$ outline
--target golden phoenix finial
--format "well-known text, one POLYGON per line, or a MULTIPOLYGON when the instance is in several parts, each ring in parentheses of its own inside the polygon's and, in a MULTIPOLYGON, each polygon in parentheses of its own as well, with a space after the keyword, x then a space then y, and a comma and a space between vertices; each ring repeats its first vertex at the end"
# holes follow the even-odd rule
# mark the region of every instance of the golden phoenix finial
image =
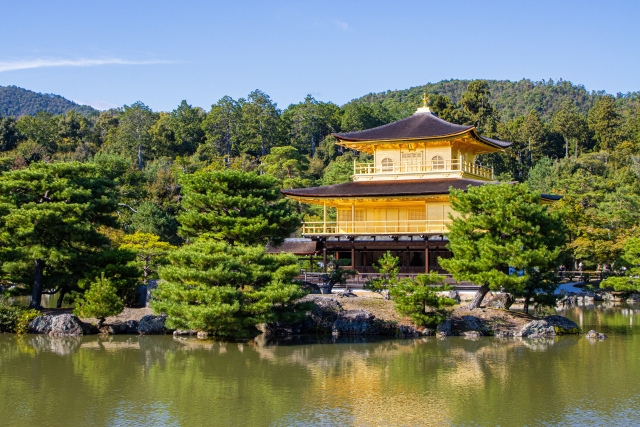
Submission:
POLYGON ((425 90, 423 93, 423 107, 427 107, 428 106, 427 103, 428 105, 428 100, 427 95, 425 90))

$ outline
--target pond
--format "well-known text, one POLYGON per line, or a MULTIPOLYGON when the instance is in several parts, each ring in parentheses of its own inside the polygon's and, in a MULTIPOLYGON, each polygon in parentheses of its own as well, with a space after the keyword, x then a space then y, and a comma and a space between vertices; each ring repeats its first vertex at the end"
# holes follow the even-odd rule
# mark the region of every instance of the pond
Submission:
POLYGON ((640 421, 640 333, 640 306, 614 306, 601 304, 586 308, 576 308, 559 313, 576 321, 584 330, 595 329, 610 335, 608 340, 593 343, 579 335, 540 340, 483 338, 471 341, 460 337, 393 340, 353 340, 279 343, 239 343, 174 339, 170 336, 132 336, 65 338, 0 334, 0 395, 2 399, 2 426, 46 425, 51 426, 193 426, 216 425, 278 426, 305 426, 524 425, 633 425, 640 421))

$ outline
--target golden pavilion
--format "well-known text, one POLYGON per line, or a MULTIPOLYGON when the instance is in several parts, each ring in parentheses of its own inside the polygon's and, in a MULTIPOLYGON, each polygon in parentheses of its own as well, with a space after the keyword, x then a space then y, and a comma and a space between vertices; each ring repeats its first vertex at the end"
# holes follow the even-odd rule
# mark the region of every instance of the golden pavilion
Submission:
POLYGON ((439 118, 430 111, 425 98, 424 104, 412 116, 383 126, 356 132, 333 134, 340 146, 373 155, 373 161, 369 163, 353 163, 353 182, 319 187, 282 190, 283 194, 296 201, 323 206, 323 221, 305 222, 302 227, 302 235, 315 244, 315 251, 323 256, 325 263, 328 255, 338 258, 350 258, 352 267, 362 273, 374 272, 373 263, 388 250, 400 258, 401 273, 421 273, 431 271, 441 271, 437 258, 452 256, 446 248, 447 241, 444 235, 451 220, 449 215, 455 215, 449 205, 449 188, 465 189, 469 186, 478 186, 494 182, 493 169, 476 164, 477 155, 505 150, 511 143, 481 136, 474 127, 453 124, 439 118))

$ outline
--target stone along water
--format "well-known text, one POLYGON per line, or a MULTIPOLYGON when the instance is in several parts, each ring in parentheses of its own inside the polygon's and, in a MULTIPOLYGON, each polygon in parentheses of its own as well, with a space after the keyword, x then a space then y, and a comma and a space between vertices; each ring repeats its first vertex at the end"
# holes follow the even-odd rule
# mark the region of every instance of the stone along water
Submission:
POLYGON ((382 425, 631 425, 640 423, 640 337, 635 325, 640 321, 640 306, 608 307, 600 305, 595 308, 578 308, 560 313, 578 322, 584 330, 595 329, 610 335, 608 340, 593 343, 582 336, 540 340, 502 340, 486 337, 474 341, 461 338, 342 342, 317 344, 267 345, 174 339, 170 336, 131 336, 70 338, 0 335, 0 394, 2 398, 1 425, 92 426, 165 426, 242 425, 252 426, 325 425, 377 426, 382 425))

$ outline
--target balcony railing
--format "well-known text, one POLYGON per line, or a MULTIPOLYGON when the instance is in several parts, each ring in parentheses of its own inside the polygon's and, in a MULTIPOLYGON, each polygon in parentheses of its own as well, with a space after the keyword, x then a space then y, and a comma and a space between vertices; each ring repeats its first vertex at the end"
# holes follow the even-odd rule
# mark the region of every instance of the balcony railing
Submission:
POLYGON ((302 228, 302 234, 310 236, 321 235, 383 235, 406 234, 430 234, 447 232, 451 220, 407 220, 385 221, 354 221, 326 222, 304 222, 302 228))
POLYGON ((457 160, 452 160, 432 161, 417 163, 408 163, 394 164, 382 166, 374 163, 354 163, 354 175, 358 176, 378 174, 436 174, 454 172, 463 172, 487 179, 493 179, 493 170, 470 162, 457 160))

